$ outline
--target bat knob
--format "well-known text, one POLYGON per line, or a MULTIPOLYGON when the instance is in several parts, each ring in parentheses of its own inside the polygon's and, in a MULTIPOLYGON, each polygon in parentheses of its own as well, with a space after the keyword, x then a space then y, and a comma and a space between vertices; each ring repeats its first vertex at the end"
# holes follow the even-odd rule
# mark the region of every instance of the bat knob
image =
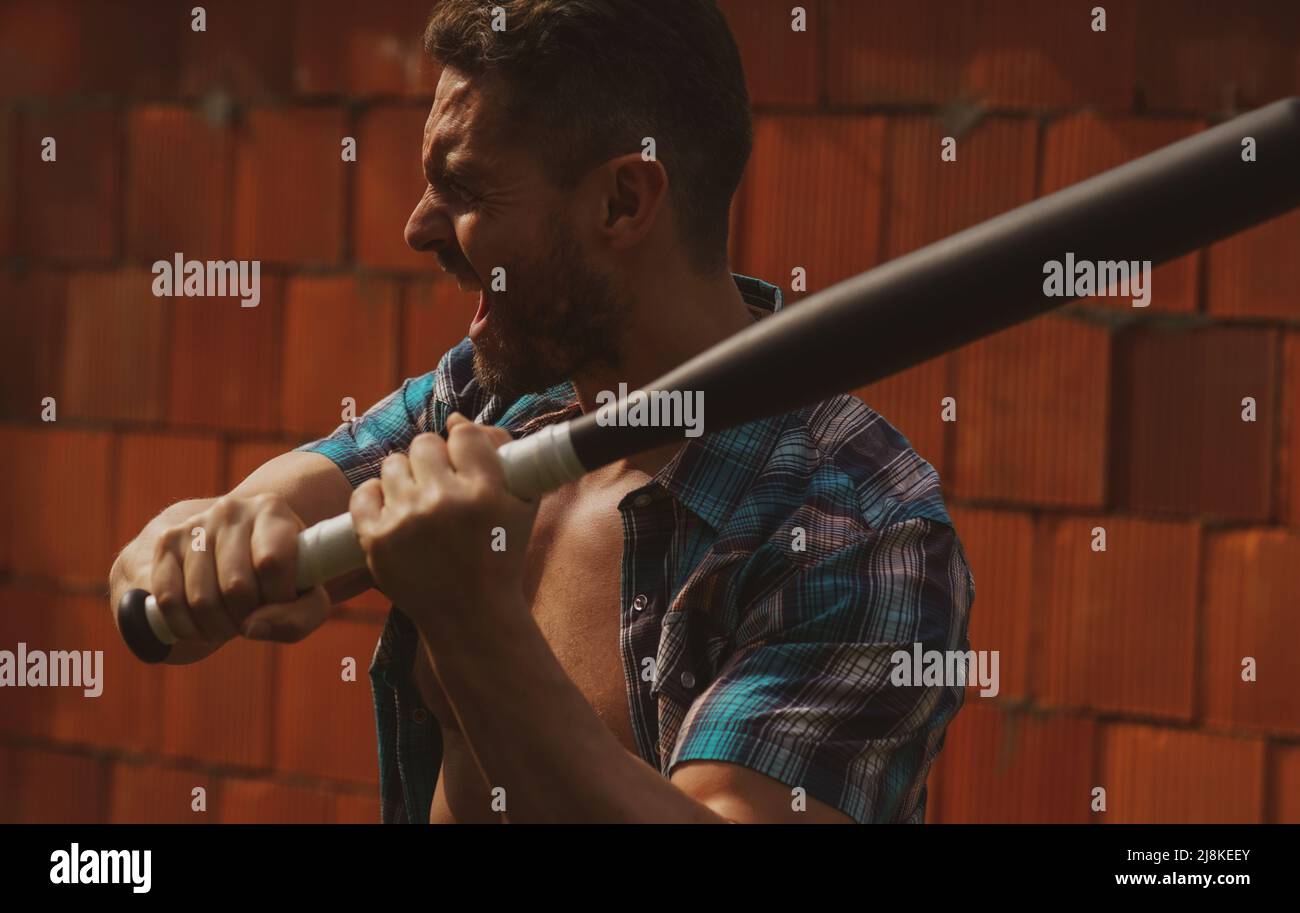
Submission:
POLYGON ((117 625, 123 639, 130 650, 137 658, 146 663, 155 664, 163 661, 170 654, 171 646, 160 639, 151 626, 148 617, 148 601, 152 598, 147 591, 140 589, 131 589, 123 595, 116 608, 117 625))

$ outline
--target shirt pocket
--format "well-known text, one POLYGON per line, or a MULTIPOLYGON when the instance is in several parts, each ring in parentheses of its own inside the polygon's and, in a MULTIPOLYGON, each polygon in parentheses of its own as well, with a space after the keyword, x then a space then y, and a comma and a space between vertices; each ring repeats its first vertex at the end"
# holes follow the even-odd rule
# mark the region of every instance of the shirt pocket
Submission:
POLYGON ((668 612, 662 620, 655 662, 655 678, 650 690, 651 696, 657 699, 662 695, 686 707, 690 705, 707 687, 716 675, 719 659, 725 651, 725 638, 710 633, 707 621, 699 612, 687 611, 668 612))

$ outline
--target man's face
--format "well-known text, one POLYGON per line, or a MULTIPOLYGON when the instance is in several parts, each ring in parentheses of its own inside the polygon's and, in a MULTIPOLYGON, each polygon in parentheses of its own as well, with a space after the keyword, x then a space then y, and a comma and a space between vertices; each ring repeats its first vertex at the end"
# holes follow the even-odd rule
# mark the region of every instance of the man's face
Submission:
POLYGON ((613 277, 590 257, 575 226, 568 200, 546 177, 524 142, 513 143, 503 115, 505 108, 501 85, 491 78, 470 79, 447 67, 443 72, 424 132, 423 164, 428 184, 406 225, 406 240, 413 249, 434 252, 443 268, 457 276, 462 289, 480 291, 478 308, 469 327, 477 379, 489 392, 510 396, 541 390, 595 366, 617 367, 628 306, 613 277))

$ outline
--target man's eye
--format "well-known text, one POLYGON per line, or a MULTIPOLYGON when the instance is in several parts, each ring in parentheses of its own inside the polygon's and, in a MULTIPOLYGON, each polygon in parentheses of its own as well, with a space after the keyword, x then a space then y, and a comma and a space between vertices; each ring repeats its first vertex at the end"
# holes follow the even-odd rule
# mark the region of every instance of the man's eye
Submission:
POLYGON ((446 187, 466 202, 473 202, 475 198, 474 194, 467 188, 452 176, 448 175, 444 177, 443 183, 446 187))

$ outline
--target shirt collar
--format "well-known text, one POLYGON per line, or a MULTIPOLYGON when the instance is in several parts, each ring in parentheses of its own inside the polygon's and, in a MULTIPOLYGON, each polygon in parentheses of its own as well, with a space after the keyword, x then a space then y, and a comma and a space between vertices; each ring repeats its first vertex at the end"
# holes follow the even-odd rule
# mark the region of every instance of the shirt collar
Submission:
MULTIPOLYGON (((785 424, 785 416, 773 416, 691 439, 654 477, 655 481, 716 531, 721 528, 768 458, 785 424)), ((752 277, 733 273, 733 278, 747 305, 761 318, 780 310, 784 301, 779 287, 752 277)))
POLYGON ((786 422, 787 416, 778 415, 715 432, 691 440, 654 476, 654 481, 716 531, 721 529, 762 468, 766 465, 786 422))

